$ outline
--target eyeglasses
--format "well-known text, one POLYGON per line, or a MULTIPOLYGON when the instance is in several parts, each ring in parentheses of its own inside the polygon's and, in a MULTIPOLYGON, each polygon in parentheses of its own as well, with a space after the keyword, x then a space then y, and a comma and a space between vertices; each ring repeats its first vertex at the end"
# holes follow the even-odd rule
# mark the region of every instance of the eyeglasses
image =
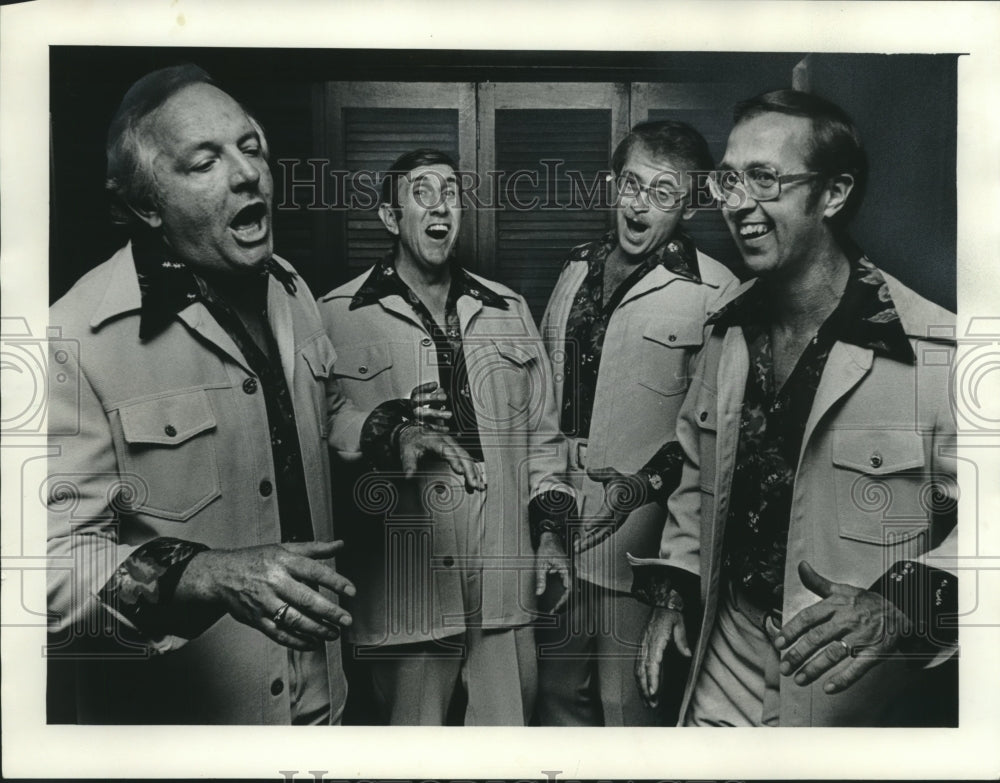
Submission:
POLYGON ((633 174, 627 173, 619 175, 614 181, 619 197, 632 200, 644 195, 648 204, 664 211, 675 209, 681 204, 688 191, 677 187, 676 176, 666 172, 662 172, 654 178, 653 182, 648 185, 642 185, 633 174))
POLYGON ((810 171, 793 174, 781 175, 773 168, 761 166, 743 170, 723 170, 711 172, 708 179, 709 189, 713 197, 732 210, 743 204, 748 196, 757 201, 770 201, 780 198, 782 185, 804 181, 818 176, 821 172, 810 171))

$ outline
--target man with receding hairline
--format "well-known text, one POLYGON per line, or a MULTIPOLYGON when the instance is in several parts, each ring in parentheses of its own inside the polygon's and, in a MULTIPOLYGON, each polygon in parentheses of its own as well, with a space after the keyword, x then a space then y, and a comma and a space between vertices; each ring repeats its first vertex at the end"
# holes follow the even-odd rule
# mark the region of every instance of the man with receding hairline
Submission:
MULTIPOLYGON (((107 185, 130 234, 129 244, 84 277, 50 309, 51 323, 75 349, 52 359, 70 382, 51 385, 49 425, 52 433, 79 432, 51 436, 49 498, 49 606, 54 618, 52 648, 71 653, 77 668, 76 716, 80 722, 314 724, 339 723, 345 692, 338 637, 352 619, 336 598, 356 590, 332 565, 343 543, 333 540, 327 445, 347 451, 369 442, 373 459, 392 448, 409 461, 422 452, 439 453, 470 481, 472 464, 446 435, 410 426, 406 443, 367 436, 374 418, 352 407, 328 381, 334 357, 309 289, 289 264, 273 255, 272 188, 261 126, 199 68, 189 65, 153 71, 130 87, 110 126, 107 185)), ((423 393, 389 411, 401 422, 438 396, 423 393)))

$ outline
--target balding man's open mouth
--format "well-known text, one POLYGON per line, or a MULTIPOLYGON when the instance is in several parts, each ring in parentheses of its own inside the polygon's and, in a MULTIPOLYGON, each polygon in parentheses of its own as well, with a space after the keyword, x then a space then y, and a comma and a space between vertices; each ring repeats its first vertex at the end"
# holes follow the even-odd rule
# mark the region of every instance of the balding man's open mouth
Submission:
POLYGON ((246 243, 258 242, 265 238, 268 232, 267 217, 267 206, 262 202, 255 202, 240 210, 229 224, 231 229, 239 241, 246 243))

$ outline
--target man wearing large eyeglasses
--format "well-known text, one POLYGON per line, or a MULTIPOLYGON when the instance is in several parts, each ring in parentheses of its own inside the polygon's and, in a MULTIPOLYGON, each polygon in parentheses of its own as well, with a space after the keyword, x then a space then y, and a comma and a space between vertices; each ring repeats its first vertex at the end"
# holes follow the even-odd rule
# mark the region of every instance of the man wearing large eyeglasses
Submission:
MULTIPOLYGON (((674 423, 690 377, 689 365, 701 345, 704 320, 738 281, 724 266, 699 252, 681 224, 693 215, 696 175, 713 167, 707 144, 697 131, 682 122, 641 123, 620 143, 612 158, 616 203, 614 231, 573 249, 551 297, 541 328, 554 369, 561 428, 571 443, 571 473, 582 490, 580 515, 583 522, 570 578, 563 530, 541 529, 539 553, 547 553, 546 564, 558 599, 549 604, 555 613, 536 630, 539 643, 538 718, 543 725, 655 725, 664 718, 642 702, 633 681, 633 666, 650 608, 630 595, 631 575, 625 553, 656 555, 665 513, 654 503, 620 515, 621 529, 600 523, 613 514, 604 502, 603 482, 631 475, 666 441, 674 439, 674 423)), ((662 485, 665 478, 653 470, 643 479, 662 485)), ((538 572, 538 593, 546 591, 546 570, 538 572)), ((678 687, 683 683, 683 672, 675 674, 678 687)), ((672 708, 679 704, 679 687, 672 708)))
POLYGON ((660 559, 636 563, 636 582, 655 605, 636 675, 645 698, 655 699, 660 658, 671 637, 669 591, 679 592, 686 605, 702 601, 702 622, 680 718, 687 725, 948 725, 957 719, 955 668, 939 667, 956 649, 957 578, 944 568, 956 548, 954 421, 948 394, 949 360, 953 352, 954 314, 925 300, 873 265, 849 239, 846 224, 860 203, 867 174, 866 159, 854 123, 840 108, 814 95, 783 89, 740 104, 722 164, 708 182, 749 270, 755 275, 716 315, 676 428, 684 463, 679 486, 670 498, 660 559))

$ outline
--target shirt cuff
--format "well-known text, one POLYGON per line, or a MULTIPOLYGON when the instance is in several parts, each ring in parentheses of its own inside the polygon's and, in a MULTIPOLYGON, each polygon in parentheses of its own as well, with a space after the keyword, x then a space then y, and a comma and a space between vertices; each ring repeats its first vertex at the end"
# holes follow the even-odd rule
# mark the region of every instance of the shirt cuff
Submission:
POLYGON ((646 477, 649 495, 647 500, 656 502, 662 506, 666 505, 667 500, 679 483, 681 475, 684 458, 683 450, 677 441, 671 441, 664 444, 656 453, 638 472, 646 477))
POLYGON ((900 561, 869 588, 896 606, 909 619, 910 627, 901 640, 899 646, 900 651, 921 661, 936 657, 945 648, 955 646, 958 636, 957 622, 958 612, 958 578, 954 574, 914 561, 900 561))
POLYGON ((529 530, 533 549, 538 550, 542 533, 547 532, 554 533, 565 549, 566 544, 567 522, 571 511, 575 510, 575 497, 569 493, 559 490, 546 490, 532 498, 528 506, 529 530))
POLYGON ((670 594, 673 589, 682 597, 683 606, 689 608, 696 606, 699 595, 700 580, 698 576, 681 568, 659 563, 632 564, 633 578, 631 593, 636 599, 653 607, 666 608, 676 608, 670 605, 670 594))
POLYGON ((153 640, 170 634, 168 615, 176 587, 186 567, 195 555, 209 548, 205 545, 173 538, 160 537, 141 545, 119 565, 111 577, 98 593, 99 600, 113 611, 128 621, 142 634, 153 640))
POLYGON ((399 436, 405 428, 417 425, 412 401, 405 399, 395 399, 382 403, 371 412, 362 426, 360 441, 361 454, 374 468, 384 471, 394 471, 401 469, 401 459, 399 451, 399 436))

